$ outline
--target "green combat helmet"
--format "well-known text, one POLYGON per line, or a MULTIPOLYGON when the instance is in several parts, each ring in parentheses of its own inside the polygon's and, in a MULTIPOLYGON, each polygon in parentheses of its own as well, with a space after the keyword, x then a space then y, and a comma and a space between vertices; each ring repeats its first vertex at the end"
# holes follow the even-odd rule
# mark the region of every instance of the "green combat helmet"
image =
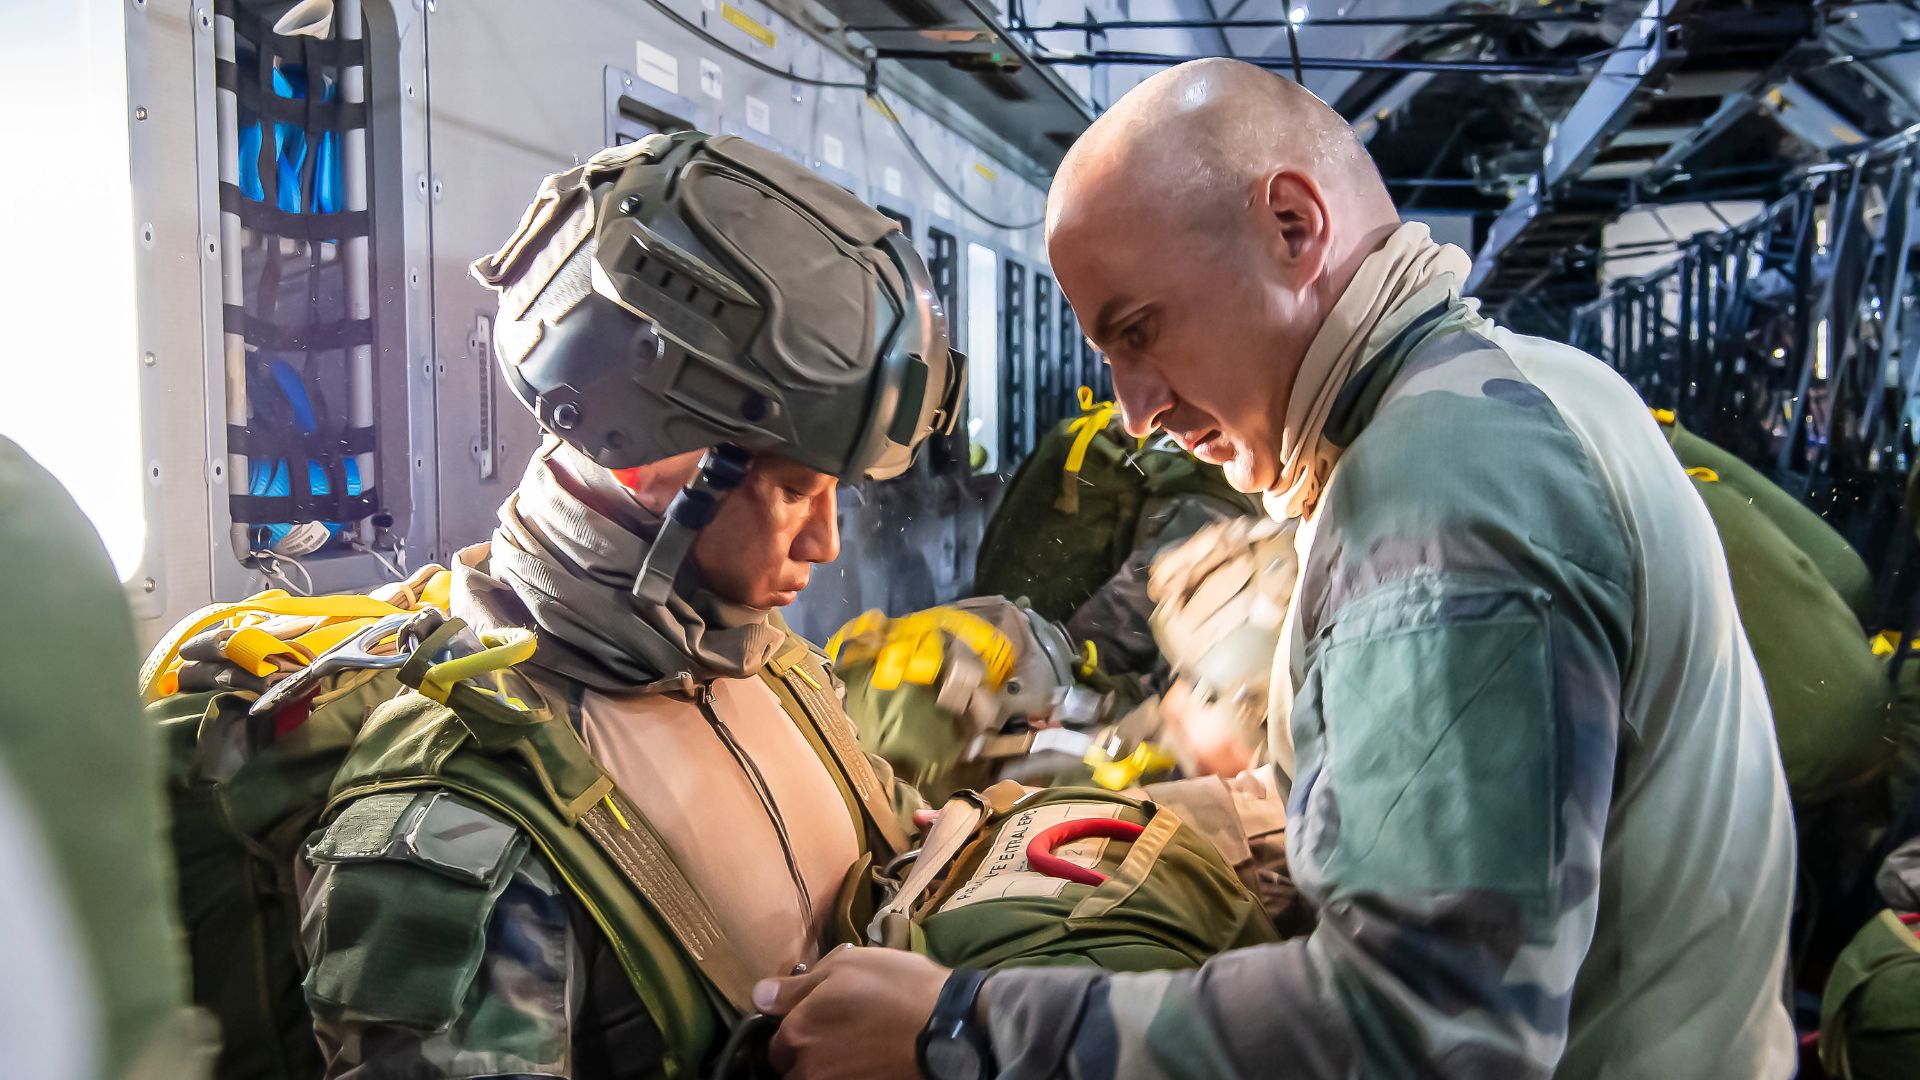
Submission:
POLYGON ((908 469, 916 446, 933 432, 951 432, 964 396, 964 358, 949 349, 946 321, 924 263, 892 221, 798 164, 737 137, 685 132, 606 149, 572 171, 549 178, 509 245, 472 265, 475 276, 501 293, 495 350, 509 386, 546 429, 608 469, 634 468, 694 450, 708 451, 698 475, 676 499, 634 585, 636 596, 664 602, 681 560, 725 493, 740 483, 749 454, 770 450, 843 480, 889 479, 908 469))

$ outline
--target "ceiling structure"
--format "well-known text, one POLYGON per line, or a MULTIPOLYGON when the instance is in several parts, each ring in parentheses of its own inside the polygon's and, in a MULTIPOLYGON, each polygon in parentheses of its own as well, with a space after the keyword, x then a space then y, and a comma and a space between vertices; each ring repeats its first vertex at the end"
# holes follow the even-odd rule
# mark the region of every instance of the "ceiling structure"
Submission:
POLYGON ((1349 119, 1367 143, 1402 208, 1413 216, 1462 215, 1471 219, 1478 253, 1473 291, 1515 325, 1549 328, 1598 291, 1602 227, 1631 206, 1777 196, 1795 181, 1796 170, 1819 166, 1920 122, 1920 0, 1797 2, 1786 0, 954 0, 813 0, 824 24, 873 57, 875 71, 906 72, 999 132, 1044 173, 1107 102, 1156 69, 1198 55, 1233 55, 1300 80, 1349 119))

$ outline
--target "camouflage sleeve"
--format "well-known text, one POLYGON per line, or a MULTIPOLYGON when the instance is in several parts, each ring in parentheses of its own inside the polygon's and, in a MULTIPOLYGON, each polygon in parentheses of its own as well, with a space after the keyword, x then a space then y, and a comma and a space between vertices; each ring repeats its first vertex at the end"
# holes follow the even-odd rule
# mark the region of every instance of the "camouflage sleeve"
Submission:
POLYGON ((1117 673, 1150 674, 1161 661, 1148 622, 1154 605, 1148 596, 1148 570, 1158 553, 1190 536, 1208 524, 1242 516, 1239 510, 1220 500, 1203 495, 1193 494, 1150 499, 1143 509, 1135 547, 1118 571, 1072 614, 1066 625, 1070 635, 1079 641, 1092 641, 1106 671, 1117 673))
POLYGON ((1288 1077, 1549 1077, 1566 1047, 1574 979, 1595 932, 1602 836, 1611 795, 1634 601, 1623 523, 1572 439, 1537 430, 1511 431, 1446 406, 1422 430, 1417 418, 1401 421, 1408 453, 1341 463, 1302 580, 1297 689, 1291 721, 1298 768, 1288 807, 1290 869, 1321 920, 1310 937, 1219 955, 1197 971, 1118 975, 1050 970, 997 972, 986 985, 987 1010, 1006 1079, 1274 1076, 1283 1061, 1288 1077))
POLYGON ((313 876, 302 897, 302 937, 310 965, 305 987, 328 1080, 571 1076, 575 1019, 583 986, 581 942, 570 921, 565 892, 517 829, 450 795, 431 792, 375 795, 353 804, 308 846, 313 876))

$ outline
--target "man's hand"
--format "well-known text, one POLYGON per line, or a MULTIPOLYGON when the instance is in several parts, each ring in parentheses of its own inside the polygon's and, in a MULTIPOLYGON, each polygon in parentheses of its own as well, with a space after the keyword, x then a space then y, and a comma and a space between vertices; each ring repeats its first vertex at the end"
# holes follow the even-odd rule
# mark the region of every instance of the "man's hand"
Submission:
POLYGON ((850 1080, 903 1080, 919 1076, 915 1042, 931 1015, 950 971, 917 954, 898 950, 844 946, 829 953, 806 974, 761 981, 754 989, 754 1005, 763 1012, 783 1018, 771 1046, 771 1062, 784 1076, 806 1080, 841 1077, 850 1080))

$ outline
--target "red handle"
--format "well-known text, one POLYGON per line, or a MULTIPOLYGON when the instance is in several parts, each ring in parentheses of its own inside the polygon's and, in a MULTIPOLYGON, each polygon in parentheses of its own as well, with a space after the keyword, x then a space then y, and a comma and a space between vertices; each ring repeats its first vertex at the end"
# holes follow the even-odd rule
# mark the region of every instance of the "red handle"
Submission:
POLYGON ((1133 841, 1143 833, 1145 826, 1113 818, 1087 818, 1065 821, 1045 829, 1028 843, 1026 854, 1029 867, 1039 873, 1072 882, 1096 887, 1108 880, 1105 874, 1083 867, 1053 854, 1054 847, 1085 839, 1098 837, 1133 841))

